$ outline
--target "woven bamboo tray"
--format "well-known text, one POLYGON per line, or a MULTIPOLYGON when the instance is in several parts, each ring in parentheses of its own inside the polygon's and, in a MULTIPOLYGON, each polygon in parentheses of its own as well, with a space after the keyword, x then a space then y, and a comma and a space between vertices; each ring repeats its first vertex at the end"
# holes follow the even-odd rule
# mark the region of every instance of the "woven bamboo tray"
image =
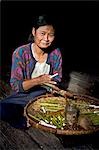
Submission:
MULTIPOLYGON (((60 98, 59 104, 60 102, 63 103, 64 103, 63 105, 65 105, 65 103, 65 102, 66 102, 64 97, 51 95, 52 94, 46 94, 48 95, 43 95, 31 100, 26 106, 24 110, 24 114, 31 125, 32 126, 36 128, 40 129, 44 131, 50 132, 55 134, 66 135, 76 135, 91 134, 95 132, 99 132, 99 124, 94 126, 94 128, 89 130, 81 129, 77 130, 63 129, 65 128, 61 129, 57 128, 49 127, 45 125, 40 124, 38 119, 35 119, 35 117, 33 117, 33 115, 36 109, 39 111, 40 107, 36 108, 36 105, 40 104, 39 103, 44 101, 44 102, 48 100, 46 99, 50 99, 52 98, 57 99, 59 100, 60 98)), ((81 101, 86 102, 89 104, 94 105, 98 105, 99 107, 99 100, 90 96, 84 95, 75 95, 75 100, 71 100, 74 101, 81 103, 81 101)), ((99 114, 98 115, 99 117, 99 114)))

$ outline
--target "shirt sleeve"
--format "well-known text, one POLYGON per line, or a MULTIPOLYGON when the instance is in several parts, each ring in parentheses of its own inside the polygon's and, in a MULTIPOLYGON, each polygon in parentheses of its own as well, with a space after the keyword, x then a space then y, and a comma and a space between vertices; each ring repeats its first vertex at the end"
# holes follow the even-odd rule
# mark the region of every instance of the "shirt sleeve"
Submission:
POLYGON ((18 50, 15 50, 12 55, 12 60, 11 73, 10 84, 12 88, 13 91, 18 92, 24 92, 24 90, 22 85, 23 79, 24 81, 24 76, 23 72, 25 65, 23 62, 22 55, 22 49, 18 50))
POLYGON ((56 49, 51 53, 50 58, 51 63, 52 67, 52 74, 58 73, 58 76, 54 77, 53 79, 58 82, 61 82, 62 78, 62 56, 61 52, 59 48, 56 49))

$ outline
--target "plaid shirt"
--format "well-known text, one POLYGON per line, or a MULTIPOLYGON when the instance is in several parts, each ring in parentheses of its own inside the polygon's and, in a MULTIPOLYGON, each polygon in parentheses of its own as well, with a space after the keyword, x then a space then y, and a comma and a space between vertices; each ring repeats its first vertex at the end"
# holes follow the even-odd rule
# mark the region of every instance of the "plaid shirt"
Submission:
MULTIPOLYGON (((14 51, 12 57, 12 61, 11 74, 10 83, 13 91, 14 90, 16 92, 24 92, 24 90, 22 86, 22 82, 26 79, 31 79, 31 75, 33 71, 33 70, 35 67, 36 62, 37 62, 33 56, 32 53, 31 47, 31 43, 24 45, 19 47, 14 51)), ((47 63, 50 64, 50 74, 55 74, 57 71, 59 75, 54 78, 55 81, 60 82, 62 77, 62 58, 61 53, 59 48, 55 48, 57 49, 51 50, 51 51, 48 55, 47 63)))

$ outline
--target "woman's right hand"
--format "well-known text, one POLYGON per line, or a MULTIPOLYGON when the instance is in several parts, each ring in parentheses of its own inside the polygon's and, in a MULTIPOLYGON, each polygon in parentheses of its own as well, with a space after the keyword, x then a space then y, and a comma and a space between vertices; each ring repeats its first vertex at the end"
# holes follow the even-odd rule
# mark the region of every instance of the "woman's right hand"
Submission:
POLYGON ((48 83, 53 84, 58 84, 56 82, 51 79, 50 75, 46 74, 42 75, 38 77, 39 79, 40 84, 48 83))
POLYGON ((25 91, 28 90, 33 87, 39 85, 43 85, 44 83, 57 84, 56 82, 51 79, 50 75, 46 74, 42 75, 38 77, 32 79, 26 80, 23 81, 23 88, 25 91))

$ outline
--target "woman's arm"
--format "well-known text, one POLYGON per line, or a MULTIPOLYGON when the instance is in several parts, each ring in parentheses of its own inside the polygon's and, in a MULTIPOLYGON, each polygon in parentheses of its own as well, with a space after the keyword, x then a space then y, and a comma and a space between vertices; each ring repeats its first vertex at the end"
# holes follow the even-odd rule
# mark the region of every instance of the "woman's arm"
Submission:
POLYGON ((50 60, 52 67, 52 72, 53 74, 58 73, 58 76, 54 77, 53 79, 56 81, 61 82, 62 78, 62 57, 60 49, 56 48, 58 49, 56 49, 53 51, 52 52, 50 55, 50 60))
POLYGON ((50 75, 44 74, 46 75, 42 75, 38 77, 31 79, 23 81, 23 88, 25 91, 28 90, 33 87, 39 85, 43 85, 45 83, 57 84, 56 83, 55 81, 51 81, 50 75))
POLYGON ((22 83, 24 79, 24 74, 25 64, 23 62, 22 56, 21 56, 23 52, 22 52, 21 48, 20 50, 18 49, 14 51, 12 55, 12 59, 11 74, 10 83, 13 91, 17 92, 22 91, 23 93, 24 90, 22 86, 22 83))

